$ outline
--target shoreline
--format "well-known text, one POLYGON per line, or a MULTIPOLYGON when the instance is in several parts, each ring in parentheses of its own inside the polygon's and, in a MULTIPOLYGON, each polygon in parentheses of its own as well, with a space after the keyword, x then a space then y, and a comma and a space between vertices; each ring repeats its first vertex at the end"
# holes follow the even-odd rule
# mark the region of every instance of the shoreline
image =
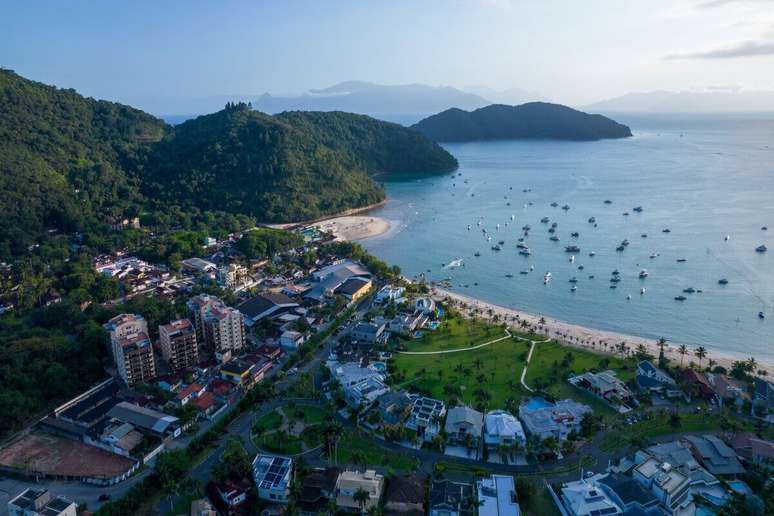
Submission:
POLYGON ((351 241, 358 241, 382 235, 390 231, 391 225, 387 219, 380 217, 361 215, 346 215, 323 220, 311 225, 321 231, 332 233, 334 236, 334 240, 351 241))
POLYGON ((383 206, 390 200, 386 196, 382 201, 361 207, 348 209, 341 212, 327 215, 316 218, 299 221, 282 223, 258 223, 257 227, 265 227, 277 229, 287 229, 299 226, 307 226, 316 224, 339 218, 362 214, 373 210, 383 206))
MULTIPOLYGON (((537 315, 520 310, 499 305, 437 287, 431 287, 431 294, 437 298, 448 298, 460 303, 464 303, 482 311, 482 315, 486 316, 489 310, 507 320, 517 319, 526 321, 539 328, 541 318, 546 322, 542 325, 543 331, 537 330, 537 334, 547 335, 552 339, 564 345, 604 355, 620 355, 615 352, 615 345, 625 342, 633 353, 641 343, 651 355, 658 358, 659 350, 656 340, 604 330, 585 327, 545 316, 537 315), (590 345, 595 342, 595 346, 590 345)), ((702 367, 706 366, 711 358, 718 365, 730 370, 733 362, 743 359, 708 349, 706 357, 702 361, 702 367)), ((668 340, 664 353, 666 358, 672 363, 680 366, 682 356, 677 352, 680 344, 668 340)), ((682 363, 685 367, 692 362, 699 363, 693 351, 699 346, 689 346, 682 363)), ((771 375, 774 371, 774 365, 758 361, 757 370, 765 370, 771 375)))

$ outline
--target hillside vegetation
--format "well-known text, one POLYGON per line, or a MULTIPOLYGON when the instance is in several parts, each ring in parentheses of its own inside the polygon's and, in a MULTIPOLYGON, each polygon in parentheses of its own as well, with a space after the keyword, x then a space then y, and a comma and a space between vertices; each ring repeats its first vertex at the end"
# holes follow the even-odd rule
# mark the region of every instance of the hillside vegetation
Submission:
POLYGON ((453 142, 483 140, 512 139, 596 140, 610 138, 622 138, 632 136, 630 128, 601 115, 588 114, 562 105, 540 102, 533 102, 516 106, 499 105, 495 104, 469 112, 454 108, 429 117, 412 126, 421 133, 436 141, 453 142))

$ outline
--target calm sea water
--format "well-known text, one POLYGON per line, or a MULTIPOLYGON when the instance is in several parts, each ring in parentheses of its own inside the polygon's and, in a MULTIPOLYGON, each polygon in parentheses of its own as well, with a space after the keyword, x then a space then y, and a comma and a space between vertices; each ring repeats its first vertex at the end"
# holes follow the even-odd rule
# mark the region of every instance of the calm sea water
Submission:
POLYGON ((631 139, 594 142, 510 141, 444 145, 461 163, 457 174, 385 183, 391 202, 374 213, 395 222, 389 234, 362 242, 368 249, 412 275, 424 272, 435 281, 450 277, 456 291, 499 304, 588 326, 704 347, 743 357, 774 363, 774 116, 737 118, 617 116, 636 134, 631 139), (516 245, 525 223, 533 227, 524 241, 534 253, 529 258, 518 255, 516 245), (558 223, 559 242, 549 241, 548 225, 539 221, 545 216, 558 223), (612 270, 619 269, 622 278, 616 289, 609 289, 612 270), (452 269, 442 267, 460 256, 465 266, 452 269), (581 253, 565 253, 565 245, 579 245, 581 253), (631 242, 624 252, 615 251, 624 238, 631 242), (761 243, 772 248, 767 254, 754 252, 761 243), (506 241, 501 252, 490 250, 500 239, 506 241), (550 270, 553 280, 544 286, 543 275, 550 270), (644 280, 637 276, 644 267, 651 274, 644 280), (576 292, 570 292, 573 276, 578 280, 576 292), (703 293, 682 294, 690 286, 703 293), (535 271, 527 275, 518 274, 532 265, 535 271), (728 278, 728 285, 717 284, 720 278, 728 278), (482 226, 494 240, 487 242, 482 226), (682 302, 673 299, 681 294, 688 298, 682 302), (586 221, 595 216, 597 228, 586 221), (631 210, 642 205, 641 214, 631 210))

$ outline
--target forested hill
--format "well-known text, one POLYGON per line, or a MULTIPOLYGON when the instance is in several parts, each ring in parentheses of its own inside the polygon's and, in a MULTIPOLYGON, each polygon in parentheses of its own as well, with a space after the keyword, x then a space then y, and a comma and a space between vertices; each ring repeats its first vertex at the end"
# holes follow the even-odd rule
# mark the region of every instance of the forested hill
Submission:
POLYGON ((622 138, 632 136, 630 128, 601 115, 589 114, 562 105, 540 102, 534 102, 515 106, 500 105, 495 104, 469 112, 454 108, 429 117, 419 122, 412 127, 433 140, 444 142, 509 139, 549 139, 572 140, 595 140, 611 138, 622 138))
POLYGON ((47 234, 81 232, 86 242, 101 250, 117 238, 109 230, 111 222, 136 215, 158 232, 166 227, 190 227, 200 221, 213 221, 212 212, 230 217, 247 215, 261 221, 289 221, 314 218, 382 200, 385 194, 370 175, 404 170, 425 173, 444 172, 457 167, 454 158, 436 144, 411 129, 362 116, 339 113, 288 113, 274 117, 251 110, 247 104, 231 105, 221 111, 174 127, 129 106, 86 98, 71 90, 60 89, 25 79, 11 71, 0 69, 0 205, 3 215, 0 225, 0 260, 26 253, 29 245, 41 242, 47 234))

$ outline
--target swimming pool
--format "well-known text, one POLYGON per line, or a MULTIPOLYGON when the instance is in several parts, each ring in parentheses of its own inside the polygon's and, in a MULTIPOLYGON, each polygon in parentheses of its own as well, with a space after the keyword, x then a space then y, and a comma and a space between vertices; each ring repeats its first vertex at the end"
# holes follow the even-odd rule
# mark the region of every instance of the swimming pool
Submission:
POLYGON ((375 362, 371 364, 371 366, 374 370, 378 372, 382 372, 386 371, 386 364, 383 362, 375 362))
POLYGON ((536 410, 553 406, 554 404, 542 398, 538 397, 532 397, 526 404, 526 408, 530 410, 536 410))
POLYGON ((433 321, 427 325, 430 330, 435 330, 439 327, 440 323, 437 321, 433 321))

